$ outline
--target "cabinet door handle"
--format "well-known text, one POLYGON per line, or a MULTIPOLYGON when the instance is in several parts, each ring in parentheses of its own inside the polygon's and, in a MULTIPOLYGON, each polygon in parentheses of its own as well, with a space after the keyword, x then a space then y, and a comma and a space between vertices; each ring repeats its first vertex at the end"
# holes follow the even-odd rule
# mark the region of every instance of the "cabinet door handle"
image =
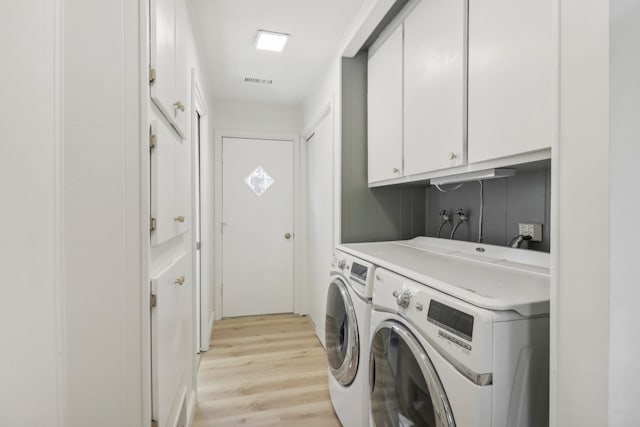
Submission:
POLYGON ((453 152, 452 151, 449 155, 449 160, 455 160, 453 159, 457 158, 457 154, 453 152))
POLYGON ((185 276, 180 276, 175 279, 174 283, 180 286, 184 285, 185 281, 185 276))
POLYGON ((393 173, 399 173, 400 172, 398 168, 393 168, 393 173))
POLYGON ((178 216, 173 219, 177 222, 184 223, 185 221, 185 217, 183 216, 178 216))
POLYGON ((179 110, 183 112, 185 111, 185 107, 184 106, 180 101, 176 101, 174 104, 174 107, 179 110))

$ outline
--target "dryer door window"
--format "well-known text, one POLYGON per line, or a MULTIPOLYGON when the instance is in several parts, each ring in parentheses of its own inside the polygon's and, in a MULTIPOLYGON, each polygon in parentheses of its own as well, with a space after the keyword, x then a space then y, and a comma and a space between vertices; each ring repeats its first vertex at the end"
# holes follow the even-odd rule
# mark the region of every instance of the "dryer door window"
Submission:
POLYGON ((341 384, 346 386, 352 383, 357 373, 359 358, 359 338, 355 310, 345 283, 341 279, 336 279, 329 285, 326 308, 325 331, 325 341, 330 370, 337 381, 341 384))
POLYGON ((371 343, 370 366, 370 386, 371 408, 373 421, 375 426, 414 427, 453 427, 455 424, 448 400, 438 376, 426 352, 412 333, 400 323, 392 321, 385 321, 376 330, 371 343))

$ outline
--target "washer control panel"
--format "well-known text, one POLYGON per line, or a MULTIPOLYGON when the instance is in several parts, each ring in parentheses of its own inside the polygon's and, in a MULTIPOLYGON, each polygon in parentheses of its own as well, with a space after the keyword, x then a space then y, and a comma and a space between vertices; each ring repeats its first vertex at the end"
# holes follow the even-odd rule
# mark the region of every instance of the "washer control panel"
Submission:
POLYGON ((493 336, 493 317, 491 312, 474 306, 426 285, 378 267, 375 271, 374 289, 372 301, 374 311, 385 313, 395 313, 415 328, 415 333, 421 335, 440 352, 446 353, 451 360, 458 360, 475 372, 491 372, 492 366, 493 336))

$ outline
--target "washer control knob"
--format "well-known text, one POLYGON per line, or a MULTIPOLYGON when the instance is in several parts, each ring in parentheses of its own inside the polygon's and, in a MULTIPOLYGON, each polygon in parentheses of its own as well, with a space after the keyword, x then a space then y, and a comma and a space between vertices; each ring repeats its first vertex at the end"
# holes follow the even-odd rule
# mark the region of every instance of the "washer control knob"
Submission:
POLYGON ((394 296, 396 296, 396 302, 398 306, 402 308, 407 308, 409 305, 411 300, 412 294, 407 290, 404 291, 394 296))
POLYGON ((338 268, 342 270, 346 267, 346 261, 344 260, 339 260, 337 266, 338 264, 338 268))
POLYGON ((418 302, 416 302, 415 306, 418 311, 423 311, 424 307, 422 303, 418 302))

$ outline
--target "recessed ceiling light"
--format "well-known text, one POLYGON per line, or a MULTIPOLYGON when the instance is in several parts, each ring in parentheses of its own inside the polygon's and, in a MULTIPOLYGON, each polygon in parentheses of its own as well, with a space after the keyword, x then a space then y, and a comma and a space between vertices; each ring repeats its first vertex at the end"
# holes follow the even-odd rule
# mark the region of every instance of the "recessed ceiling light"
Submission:
POLYGON ((283 50, 290 36, 289 34, 267 31, 263 30, 259 30, 257 34, 256 43, 256 49, 261 50, 280 52, 283 50))

